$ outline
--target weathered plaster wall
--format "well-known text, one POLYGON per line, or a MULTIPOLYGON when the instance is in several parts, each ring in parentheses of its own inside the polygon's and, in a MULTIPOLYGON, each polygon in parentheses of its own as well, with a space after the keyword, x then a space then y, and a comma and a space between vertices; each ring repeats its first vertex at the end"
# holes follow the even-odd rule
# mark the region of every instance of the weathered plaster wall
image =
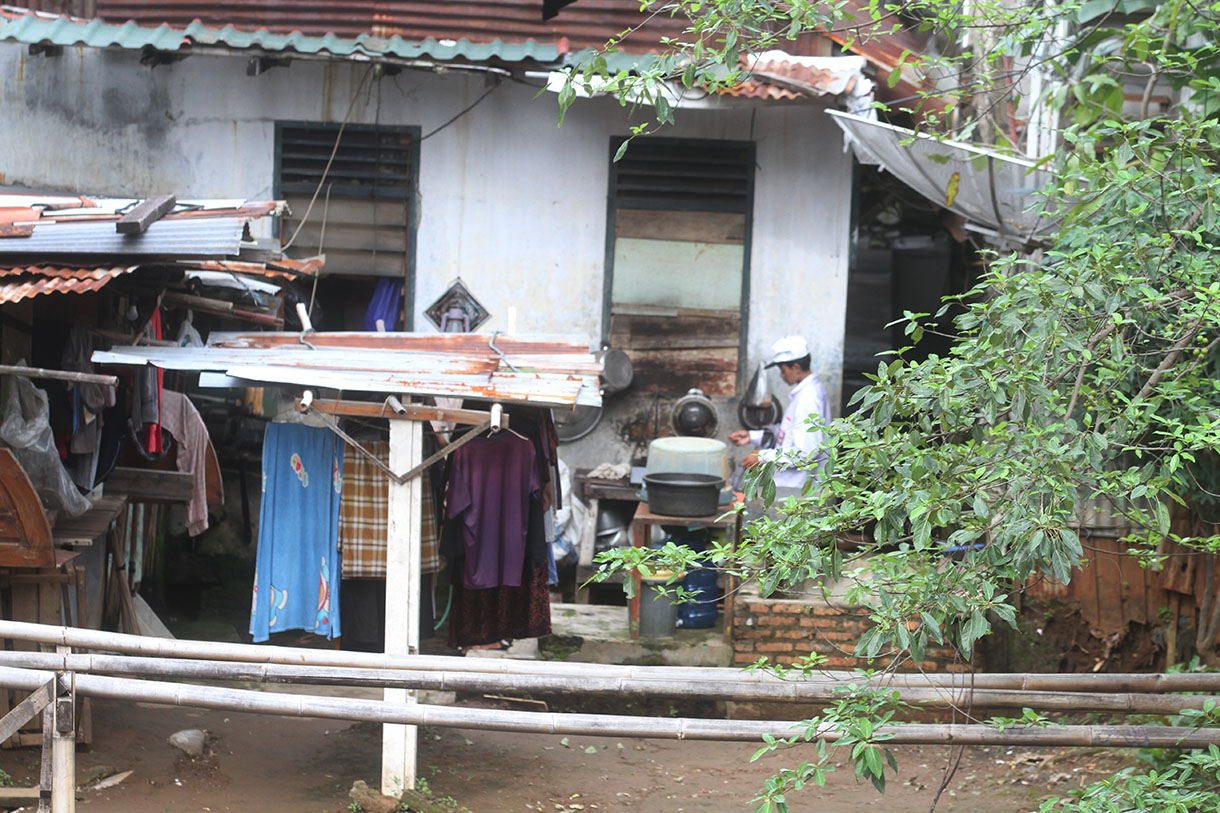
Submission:
MULTIPOLYGON (((351 105, 351 122, 418 126, 429 135, 485 91, 483 76, 413 72, 362 81, 366 67, 302 61, 249 78, 242 58, 198 57, 154 68, 139 65, 138 54, 70 48, 57 58, 29 57, 24 47, 0 44, 0 184, 129 196, 171 191, 181 197, 270 197, 273 193, 275 120, 342 121, 351 105)), ((415 324, 429 329, 421 311, 459 275, 493 315, 489 328, 506 328, 509 306, 516 306, 519 331, 585 332, 596 340, 601 330, 609 139, 628 132, 630 113, 609 99, 579 102, 559 129, 554 96, 508 81, 472 111, 421 144, 415 324)), ((795 332, 806 336, 832 403, 838 403, 846 293, 851 168, 837 129, 818 107, 680 111, 674 137, 754 140, 757 145, 747 344, 752 363, 764 357, 775 338, 795 332)), ((607 420, 595 435, 572 448, 578 464, 615 457, 614 420, 607 420)), ((721 418, 726 432, 736 427, 730 403, 721 418)))

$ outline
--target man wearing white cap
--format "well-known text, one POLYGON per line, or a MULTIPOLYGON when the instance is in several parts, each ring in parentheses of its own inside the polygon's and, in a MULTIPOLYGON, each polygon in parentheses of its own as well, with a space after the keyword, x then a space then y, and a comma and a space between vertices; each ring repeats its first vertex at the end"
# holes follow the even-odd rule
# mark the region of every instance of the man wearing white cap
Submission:
MULTIPOLYGON (((823 441, 823 431, 808 424, 811 415, 817 420, 830 421, 830 407, 827 397, 819 379, 810 370, 810 352, 805 339, 799 336, 788 336, 775 341, 772 350, 772 357, 767 367, 779 367, 781 379, 791 387, 788 403, 775 436, 775 448, 752 453, 742 463, 748 469, 762 462, 779 461, 780 466, 773 479, 777 489, 801 489, 812 473, 794 466, 807 460, 818 451, 823 441)), ((739 430, 730 434, 729 439, 737 446, 749 444, 757 446, 763 442, 764 430, 739 430)))

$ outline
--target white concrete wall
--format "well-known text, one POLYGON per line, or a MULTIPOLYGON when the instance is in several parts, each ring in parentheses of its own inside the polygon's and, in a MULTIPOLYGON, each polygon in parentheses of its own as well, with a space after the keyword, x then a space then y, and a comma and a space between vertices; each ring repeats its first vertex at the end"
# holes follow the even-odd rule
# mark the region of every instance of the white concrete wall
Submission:
MULTIPOLYGON (((419 126, 426 135, 475 100, 485 89, 482 76, 409 72, 361 83, 366 67, 301 61, 248 78, 242 57, 196 57, 154 68, 139 65, 138 54, 69 47, 59 58, 29 57, 24 47, 0 43, 0 183, 116 196, 171 192, 181 197, 270 197, 273 192, 275 120, 342 121, 359 86, 350 121, 419 126)), ((601 333, 609 137, 628 133, 630 113, 610 99, 578 102, 559 129, 554 95, 507 81, 475 109, 421 145, 415 324, 419 330, 431 327, 421 312, 459 275, 494 316, 488 327, 505 328, 508 306, 518 308, 518 330, 601 333)), ((841 375, 852 171, 837 128, 818 107, 792 107, 680 112, 666 136, 754 140, 757 148, 750 282, 748 347, 752 363, 765 356, 775 338, 793 333, 808 337, 816 369, 837 404, 841 375)))

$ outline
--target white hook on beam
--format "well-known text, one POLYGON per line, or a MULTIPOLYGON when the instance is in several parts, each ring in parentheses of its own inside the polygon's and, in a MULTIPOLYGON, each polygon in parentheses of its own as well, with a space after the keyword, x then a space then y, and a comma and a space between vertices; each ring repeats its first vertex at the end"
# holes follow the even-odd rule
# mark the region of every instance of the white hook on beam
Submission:
POLYGON ((310 408, 314 399, 314 395, 312 390, 306 389, 301 397, 299 407, 298 406, 299 411, 304 412, 308 411, 310 408))
POLYGON ((492 403, 490 410, 490 423, 492 432, 498 432, 503 426, 503 409, 501 404, 497 403, 492 403))

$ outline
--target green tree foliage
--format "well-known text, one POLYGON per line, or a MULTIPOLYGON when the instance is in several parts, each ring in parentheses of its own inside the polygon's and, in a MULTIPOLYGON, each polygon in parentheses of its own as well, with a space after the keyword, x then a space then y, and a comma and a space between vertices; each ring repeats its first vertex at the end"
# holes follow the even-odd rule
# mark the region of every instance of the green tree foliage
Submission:
MULTIPOLYGON (((1131 552, 1153 561, 1170 540, 1199 553, 1220 552, 1220 399, 1220 275, 1217 271, 1220 114, 1220 1, 1091 0, 1035 4, 930 0, 856 5, 758 0, 677 1, 646 8, 690 21, 686 35, 669 41, 667 54, 632 71, 611 71, 606 53, 571 71, 560 104, 566 110, 579 90, 615 92, 625 104, 652 105, 637 133, 671 121, 683 88, 716 88, 743 80, 741 54, 780 46, 805 30, 829 31, 847 48, 902 30, 930 35, 928 53, 907 54, 886 80, 927 77, 926 92, 948 102, 942 109, 915 98, 900 104, 908 112, 923 107, 922 127, 943 133, 953 111, 957 137, 989 133, 1003 147, 1002 128, 985 126, 993 111, 1019 99, 1035 71, 1045 79, 1037 103, 1058 111, 1062 147, 1044 163, 1056 179, 1043 195, 1046 214, 1061 225, 1047 244, 992 257, 979 284, 932 314, 906 314, 902 324, 912 347, 933 331, 951 335, 951 351, 919 360, 902 350, 879 364, 872 385, 856 394, 857 412, 826 427, 828 443, 819 485, 787 500, 777 520, 757 519, 738 550, 716 550, 724 568, 760 583, 764 594, 804 580, 827 578, 850 584, 848 598, 867 609, 875 626, 854 646, 857 655, 884 659, 892 668, 908 659, 921 660, 928 643, 952 644, 967 658, 995 623, 1015 623, 1014 592, 1035 577, 1067 582, 1088 551, 1073 529, 1084 506, 1107 500, 1136 529, 1126 541, 1131 552), (1154 87, 1182 94, 1169 116, 1152 114, 1154 87), (848 534, 867 540, 860 552, 846 557, 837 542, 848 534), (970 551, 958 560, 944 556, 944 543, 970 551), (1123 104, 1134 85, 1140 103, 1123 104)), ((1047 810, 1203 809, 1214 803, 1216 752, 1190 754, 1157 774, 1123 774, 1079 799, 1047 810), (1177 791, 1207 802, 1201 807, 1144 806, 1177 791)), ((860 720, 878 721, 881 706, 840 704, 826 713, 846 731, 858 773, 884 785, 880 751, 862 731, 860 720)), ((786 810, 787 792, 824 776, 825 748, 816 760, 778 775, 759 796, 760 809, 786 810)), ((681 566, 681 553, 629 549, 606 555, 604 569, 681 566)), ((1201 653, 1214 661, 1220 599, 1203 597, 1201 653)), ((751 493, 773 500, 772 470, 762 466, 749 481, 751 493)))

